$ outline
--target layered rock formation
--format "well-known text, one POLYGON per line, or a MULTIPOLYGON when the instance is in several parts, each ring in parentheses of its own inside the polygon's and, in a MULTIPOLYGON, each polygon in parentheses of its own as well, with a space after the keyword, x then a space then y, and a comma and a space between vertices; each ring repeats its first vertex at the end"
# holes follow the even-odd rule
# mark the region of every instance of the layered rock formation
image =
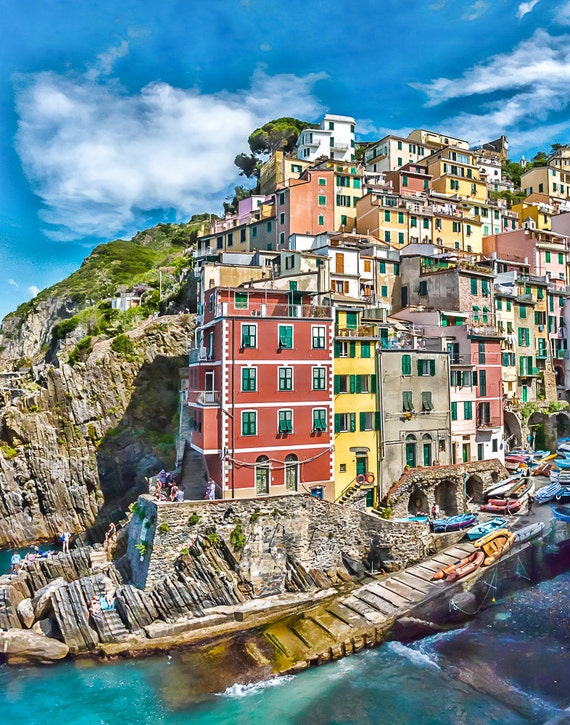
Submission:
POLYGON ((102 511, 115 519, 140 492, 148 490, 145 477, 165 465, 171 468, 174 464, 174 431, 178 403, 179 367, 183 364, 188 335, 194 323, 190 315, 179 315, 149 320, 128 334, 134 345, 134 354, 126 356, 112 351, 111 340, 96 342, 87 360, 71 366, 64 362, 64 354, 55 366, 45 363, 35 366, 27 379, 11 382, 3 392, 3 405, 0 409, 0 548, 53 539, 64 529, 77 533, 92 526, 102 511))

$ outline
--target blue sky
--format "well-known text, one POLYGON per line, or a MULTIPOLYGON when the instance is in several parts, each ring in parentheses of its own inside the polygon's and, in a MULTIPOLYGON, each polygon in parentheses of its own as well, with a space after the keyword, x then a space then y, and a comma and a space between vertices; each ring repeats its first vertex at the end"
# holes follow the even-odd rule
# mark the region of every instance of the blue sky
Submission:
POLYGON ((232 162, 236 154, 247 149, 248 133, 268 120, 285 114, 317 122, 325 111, 355 116, 358 137, 370 141, 392 131, 403 133, 419 127, 441 130, 475 143, 508 134, 513 160, 570 140, 570 0, 361 0, 353 3, 337 0, 208 0, 96 0, 0 0, 2 19, 0 69, 0 318, 43 288, 70 274, 97 243, 131 235, 160 221, 185 221, 197 211, 221 212, 221 204, 241 180, 232 162))

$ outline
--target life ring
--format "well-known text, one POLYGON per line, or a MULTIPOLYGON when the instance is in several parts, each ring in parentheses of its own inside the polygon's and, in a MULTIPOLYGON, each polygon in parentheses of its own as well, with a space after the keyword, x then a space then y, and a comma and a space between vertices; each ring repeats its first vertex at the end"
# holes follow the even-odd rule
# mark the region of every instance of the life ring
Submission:
POLYGON ((366 475, 366 481, 369 485, 370 484, 374 483, 375 479, 375 475, 371 472, 366 475))
POLYGON ((362 484, 366 482, 367 478, 365 474, 360 474, 356 477, 356 481, 358 484, 362 484))

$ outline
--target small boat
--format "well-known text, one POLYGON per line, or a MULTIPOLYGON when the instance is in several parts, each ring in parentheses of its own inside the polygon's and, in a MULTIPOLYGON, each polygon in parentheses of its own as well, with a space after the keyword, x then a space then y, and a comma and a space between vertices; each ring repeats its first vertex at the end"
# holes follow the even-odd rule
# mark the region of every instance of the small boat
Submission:
POLYGON ((411 516, 393 519, 391 521, 398 522, 404 522, 409 523, 407 522, 422 523, 427 523, 429 519, 428 515, 419 515, 415 516, 411 516))
POLYGON ((540 521, 528 525, 514 532, 514 544, 522 543, 538 536, 542 533, 545 527, 544 522, 540 521))
POLYGON ((555 498, 554 496, 555 501, 565 503, 570 501, 570 488, 562 486, 559 492, 556 493, 555 498))
POLYGON ((535 494, 535 499, 538 504, 543 504, 548 502, 554 499, 555 495, 560 491, 562 487, 557 481, 556 483, 552 483, 538 490, 535 494))
POLYGON ((562 505, 564 506, 554 507, 552 510, 554 517, 567 523, 570 523, 570 506, 566 505, 562 505))
POLYGON ((467 535, 470 540, 475 540, 488 534, 497 529, 505 527, 507 523, 507 519, 500 517, 496 517, 488 521, 480 523, 467 530, 467 535))
POLYGON ((520 510, 522 504, 519 499, 490 499, 488 503, 480 506, 480 510, 486 512, 504 514, 513 514, 520 510))
POLYGON ((444 579, 450 582, 454 581, 472 572, 482 564, 485 557, 483 551, 475 551, 453 564, 448 565, 437 571, 432 578, 434 580, 440 580, 444 579))
POLYGON ((484 565, 488 566, 496 561, 505 553, 510 549, 514 541, 514 534, 507 529, 498 529, 474 542, 475 547, 482 550, 485 554, 484 565))
POLYGON ((474 513, 466 513, 440 519, 435 519, 430 522, 430 529, 435 533, 451 532, 465 529, 475 524, 476 523, 478 514, 474 513))
POLYGON ((516 486, 507 494, 508 498, 515 499, 521 499, 526 496, 533 494, 535 488, 534 481, 528 476, 521 479, 520 483, 516 486))
POLYGON ((484 496, 488 498, 502 495, 517 485, 518 485, 521 480, 521 474, 515 474, 495 484, 486 490, 484 492, 484 496))

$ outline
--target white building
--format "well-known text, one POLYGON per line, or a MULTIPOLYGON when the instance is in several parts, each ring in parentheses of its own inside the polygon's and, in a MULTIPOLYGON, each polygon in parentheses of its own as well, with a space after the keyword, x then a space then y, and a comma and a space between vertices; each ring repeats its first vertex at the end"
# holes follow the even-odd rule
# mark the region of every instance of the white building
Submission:
POLYGON ((301 132, 297 142, 297 158, 304 160, 313 161, 318 158, 324 156, 334 160, 349 162, 354 161, 355 147, 355 119, 347 116, 325 114, 318 129, 306 129, 301 132))

